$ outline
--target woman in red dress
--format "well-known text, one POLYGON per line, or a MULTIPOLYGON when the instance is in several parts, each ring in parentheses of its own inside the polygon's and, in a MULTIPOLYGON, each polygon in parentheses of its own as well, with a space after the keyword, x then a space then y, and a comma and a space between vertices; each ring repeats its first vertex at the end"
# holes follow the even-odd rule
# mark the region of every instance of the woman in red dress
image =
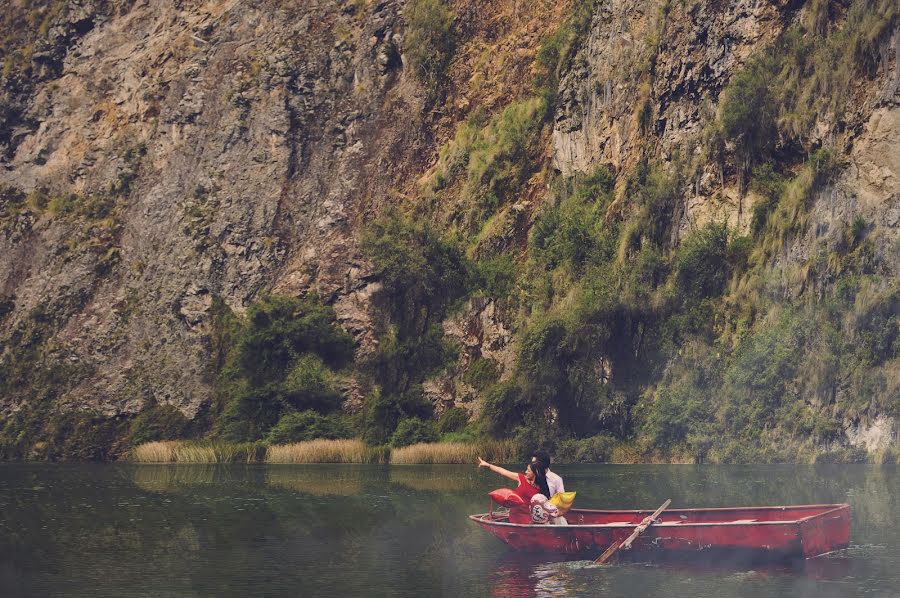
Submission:
POLYGON ((531 523, 530 502, 532 497, 538 494, 543 494, 546 498, 549 494, 546 476, 546 469, 538 462, 533 462, 526 465, 525 473, 516 473, 485 461, 479 457, 479 467, 486 467, 492 471, 511 480, 518 482, 518 487, 513 491, 523 499, 524 504, 510 508, 509 523, 531 523))

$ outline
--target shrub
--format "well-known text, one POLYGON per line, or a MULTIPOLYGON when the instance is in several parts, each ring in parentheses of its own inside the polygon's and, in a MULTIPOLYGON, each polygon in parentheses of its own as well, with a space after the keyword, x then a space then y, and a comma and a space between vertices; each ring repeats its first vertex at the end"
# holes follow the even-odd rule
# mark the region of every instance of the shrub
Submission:
POLYGON ((607 435, 597 435, 588 438, 580 439, 572 439, 561 441, 557 446, 555 453, 555 461, 562 463, 600 463, 609 462, 612 456, 613 450, 617 443, 614 437, 607 435))
POLYGON ((323 415, 311 410, 296 412, 291 412, 282 416, 276 425, 271 428, 266 436, 266 442, 273 444, 281 444, 318 439, 339 439, 352 437, 353 433, 347 417, 339 414, 323 415))
POLYGON ((264 437, 285 411, 313 409, 323 413, 339 408, 342 398, 336 387, 332 369, 342 367, 352 359, 353 343, 351 337, 336 324, 333 309, 319 303, 315 296, 302 299, 269 295, 250 305, 244 318, 236 317, 221 300, 213 300, 213 363, 218 372, 219 412, 214 428, 225 440, 232 442, 256 441, 264 437))
POLYGON ((728 230, 725 224, 710 223, 686 239, 679 248, 675 260, 675 279, 679 294, 685 304, 694 303, 705 298, 721 295, 728 278, 728 230))
POLYGON ((507 298, 513 290, 517 277, 515 260, 510 255, 497 255, 482 260, 474 263, 473 281, 472 286, 480 290, 488 297, 499 299, 507 298))
POLYGON ((433 85, 442 77, 452 55, 453 48, 452 22, 454 17, 442 0, 412 0, 406 5, 405 14, 408 23, 405 44, 405 52, 416 75, 425 83, 433 85))
POLYGON ((765 57, 749 63, 746 68, 735 75, 722 94, 720 118, 726 137, 736 145, 737 151, 747 166, 757 163, 767 157, 773 146, 777 133, 775 125, 775 103, 770 88, 772 83, 771 67, 765 57))
POLYGON ((497 362, 491 359, 479 357, 470 364, 469 368, 463 377, 464 381, 470 384, 480 391, 487 389, 499 379, 501 373, 497 362))
POLYGON ((437 431, 442 434, 457 432, 468 426, 470 416, 468 411, 462 408, 456 407, 452 407, 445 410, 438 419, 437 426, 437 431))
POLYGON ((298 358, 293 366, 284 379, 282 390, 283 400, 297 410, 312 409, 322 412, 327 412, 341 407, 342 396, 335 387, 332 373, 316 355, 307 353, 298 358))
POLYGON ((425 443, 436 442, 438 439, 438 435, 435 425, 433 421, 427 421, 417 418, 411 418, 400 421, 391 437, 391 447, 402 447, 420 443, 425 443))
POLYGON ((335 315, 332 308, 322 305, 315 296, 302 299, 280 296, 269 296, 251 304, 247 311, 246 325, 236 347, 238 364, 243 374, 255 384, 281 379, 298 357, 305 353, 315 353, 330 367, 341 367, 352 359, 353 351, 352 337, 335 324, 335 315))
POLYGON ((363 416, 363 437, 369 444, 380 445, 388 443, 401 420, 408 418, 426 419, 432 416, 433 408, 422 392, 420 385, 402 393, 385 393, 377 390, 367 397, 365 409, 363 416))
POLYGON ((184 437, 188 430, 190 422, 178 409, 171 405, 156 405, 143 411, 135 417, 131 424, 129 443, 133 446, 153 441, 173 440, 184 437))

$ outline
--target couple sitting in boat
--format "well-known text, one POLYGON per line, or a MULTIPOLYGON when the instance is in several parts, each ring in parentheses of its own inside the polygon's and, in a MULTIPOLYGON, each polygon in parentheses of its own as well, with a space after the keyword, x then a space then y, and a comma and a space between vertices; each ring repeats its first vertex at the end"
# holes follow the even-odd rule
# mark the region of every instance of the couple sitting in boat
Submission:
POLYGON ((564 525, 568 524, 558 507, 551 499, 565 492, 562 477, 549 470, 550 456, 544 451, 535 451, 531 456, 531 461, 525 466, 525 473, 517 473, 487 462, 479 457, 479 467, 485 467, 502 476, 519 483, 513 493, 522 499, 521 504, 517 501, 509 505, 509 523, 530 523, 564 525))

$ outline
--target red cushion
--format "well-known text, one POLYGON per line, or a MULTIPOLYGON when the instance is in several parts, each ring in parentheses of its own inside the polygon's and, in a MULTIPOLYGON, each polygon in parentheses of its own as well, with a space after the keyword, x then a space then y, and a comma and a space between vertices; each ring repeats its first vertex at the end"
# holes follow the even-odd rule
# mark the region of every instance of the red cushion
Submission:
POLYGON ((524 505, 525 502, 514 490, 506 488, 501 488, 488 493, 488 494, 493 501, 507 508, 517 505, 524 505))

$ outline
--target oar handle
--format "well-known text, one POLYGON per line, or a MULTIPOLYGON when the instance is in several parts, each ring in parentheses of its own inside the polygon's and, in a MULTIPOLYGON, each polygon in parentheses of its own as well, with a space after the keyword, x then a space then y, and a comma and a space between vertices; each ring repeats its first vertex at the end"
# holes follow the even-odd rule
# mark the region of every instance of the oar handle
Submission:
POLYGON ((667 499, 648 519, 645 524, 643 521, 635 530, 632 535, 619 547, 630 548, 631 544, 636 537, 650 526, 671 503, 671 499, 667 499))
POLYGON ((649 518, 649 521, 643 522, 637 526, 630 536, 624 542, 615 542, 594 561, 598 564, 604 564, 621 546, 629 547, 635 538, 639 535, 656 520, 659 516, 671 503, 671 499, 667 499, 649 518))

